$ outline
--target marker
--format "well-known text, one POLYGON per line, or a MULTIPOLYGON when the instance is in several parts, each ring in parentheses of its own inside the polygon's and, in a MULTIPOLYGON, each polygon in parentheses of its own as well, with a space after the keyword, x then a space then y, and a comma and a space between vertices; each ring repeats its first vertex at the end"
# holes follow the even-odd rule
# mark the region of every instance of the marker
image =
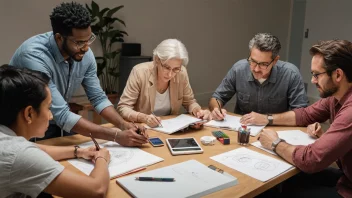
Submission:
POLYGON ((153 181, 168 182, 173 182, 176 180, 173 178, 168 178, 152 177, 136 177, 136 180, 143 181, 153 181))

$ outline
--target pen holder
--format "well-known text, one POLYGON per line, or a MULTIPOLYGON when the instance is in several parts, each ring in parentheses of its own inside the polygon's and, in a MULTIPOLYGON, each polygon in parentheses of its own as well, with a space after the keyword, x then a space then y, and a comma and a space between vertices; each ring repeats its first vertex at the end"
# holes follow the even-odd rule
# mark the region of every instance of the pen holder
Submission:
POLYGON ((242 128, 241 127, 238 131, 238 140, 237 138, 238 144, 242 145, 246 145, 250 142, 249 141, 250 132, 245 130, 242 128))

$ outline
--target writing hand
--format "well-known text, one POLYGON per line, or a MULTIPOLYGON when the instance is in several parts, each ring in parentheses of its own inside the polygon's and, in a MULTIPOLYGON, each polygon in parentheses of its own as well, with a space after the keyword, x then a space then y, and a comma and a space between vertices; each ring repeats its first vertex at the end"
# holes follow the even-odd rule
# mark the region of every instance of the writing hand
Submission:
POLYGON ((211 114, 213 120, 224 120, 225 116, 226 118, 227 113, 226 109, 221 109, 221 113, 219 109, 220 108, 214 108, 211 114))
POLYGON ((142 146, 142 144, 144 144, 148 142, 148 140, 146 136, 137 134, 137 128, 135 127, 132 129, 121 131, 117 131, 116 138, 116 142, 123 146, 142 146))
POLYGON ((314 138, 318 138, 321 137, 322 133, 323 135, 323 131, 321 127, 320 123, 316 122, 316 123, 308 125, 307 128, 307 132, 310 136, 314 138))
POLYGON ((211 112, 208 110, 200 110, 196 113, 196 117, 200 119, 207 120, 211 120, 212 118, 211 112))

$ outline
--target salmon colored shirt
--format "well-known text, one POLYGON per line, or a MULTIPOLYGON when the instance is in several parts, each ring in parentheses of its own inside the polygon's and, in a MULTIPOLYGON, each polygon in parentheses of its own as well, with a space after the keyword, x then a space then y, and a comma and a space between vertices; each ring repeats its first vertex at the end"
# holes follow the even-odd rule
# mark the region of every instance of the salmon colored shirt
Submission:
POLYGON ((316 142, 307 146, 297 146, 293 153, 292 159, 296 166, 301 170, 308 173, 318 172, 326 168, 334 162, 337 161, 337 163, 344 174, 339 180, 336 186, 339 194, 345 197, 352 197, 352 88, 350 88, 339 102, 335 97, 330 97, 321 99, 309 107, 296 109, 294 110, 296 117, 296 122, 298 126, 306 126, 315 122, 323 122, 330 118, 331 126, 316 142))

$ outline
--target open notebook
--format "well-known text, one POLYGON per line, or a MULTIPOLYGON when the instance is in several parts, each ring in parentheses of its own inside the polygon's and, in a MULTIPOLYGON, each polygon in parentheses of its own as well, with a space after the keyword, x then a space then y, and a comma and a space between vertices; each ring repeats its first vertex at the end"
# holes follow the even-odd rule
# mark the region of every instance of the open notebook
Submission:
MULTIPOLYGON (((163 158, 161 158, 146 152, 138 148, 127 147, 123 147, 118 144, 110 141, 102 144, 99 144, 101 148, 107 148, 110 152, 111 160, 109 166, 109 170, 110 178, 117 177, 133 171, 141 169, 144 167, 163 161, 163 158)), ((82 159, 71 159, 67 161, 88 176, 94 168, 93 162, 82 159)), ((92 141, 79 145, 79 146, 83 148, 89 147, 94 145, 92 141)))
MULTIPOLYGON (((299 130, 289 130, 285 131, 277 131, 278 135, 281 139, 283 139, 288 143, 292 145, 308 145, 313 143, 317 140, 308 135, 308 134, 303 132, 299 130)), ((250 143, 254 146, 270 153, 274 155, 278 155, 276 153, 270 150, 264 148, 259 141, 255 141, 257 142, 250 143)))
POLYGON ((161 168, 117 179, 116 182, 134 197, 162 198, 166 197, 170 198, 189 197, 199 197, 233 186, 237 184, 237 179, 231 175, 225 175, 211 169, 196 160, 190 160, 184 162, 161 168), (174 178, 175 182, 139 181, 135 179, 137 177, 151 177, 174 178))
MULTIPOLYGON (((221 121, 212 120, 205 124, 204 125, 206 126, 218 128, 223 128, 225 129, 238 131, 238 128, 241 127, 240 118, 240 117, 230 115, 226 115, 225 120, 221 121)), ((251 131, 250 135, 252 136, 256 136, 265 126, 266 125, 257 126, 259 125, 250 125, 246 127, 252 130, 251 131)))
POLYGON ((156 127, 152 128, 147 126, 145 127, 156 131, 162 132, 167 134, 171 134, 178 131, 188 127, 188 126, 197 122, 202 122, 203 120, 187 115, 183 114, 180 115, 174 118, 163 120, 161 121, 162 127, 156 127))

